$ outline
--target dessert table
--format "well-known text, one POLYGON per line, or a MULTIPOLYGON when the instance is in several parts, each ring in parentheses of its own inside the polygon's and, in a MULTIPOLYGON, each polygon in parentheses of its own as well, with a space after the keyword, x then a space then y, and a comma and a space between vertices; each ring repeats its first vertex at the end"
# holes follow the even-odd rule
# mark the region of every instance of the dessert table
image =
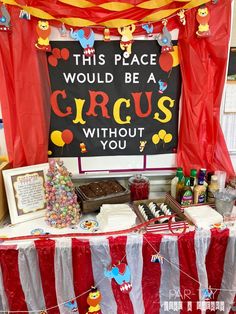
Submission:
POLYGON ((236 273, 236 232, 235 228, 227 229, 196 230, 179 236, 174 235, 133 233, 120 235, 100 236, 93 234, 77 234, 57 235, 49 234, 32 237, 23 236, 19 239, 2 238, 0 246, 0 313, 46 313, 53 314, 86 313, 88 309, 87 299, 91 286, 96 286, 102 295, 101 312, 95 313, 112 314, 117 314, 197 313, 211 308, 211 313, 235 313, 236 273), (119 265, 122 263, 128 265, 131 273, 132 290, 128 293, 122 292, 119 285, 114 279, 106 277, 104 272, 111 265, 119 265), (162 257, 153 262, 155 256, 162 257))

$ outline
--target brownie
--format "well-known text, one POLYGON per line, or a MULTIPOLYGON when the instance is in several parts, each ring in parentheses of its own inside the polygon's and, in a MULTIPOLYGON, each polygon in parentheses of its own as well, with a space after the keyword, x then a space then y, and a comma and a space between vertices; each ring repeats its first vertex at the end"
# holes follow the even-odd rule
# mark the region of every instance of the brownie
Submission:
POLYGON ((95 198, 96 196, 96 195, 87 185, 83 185, 79 187, 80 189, 85 195, 86 196, 90 198, 95 198))
POLYGON ((109 196, 109 195, 121 192, 125 191, 124 190, 120 184, 114 180, 108 180, 110 181, 105 181, 93 182, 86 185, 82 185, 79 187, 81 191, 85 194, 86 197, 91 198, 96 198, 104 196, 109 196))
POLYGON ((99 184, 100 183, 93 182, 95 183, 91 183, 88 185, 89 187, 97 197, 104 196, 104 193, 99 184))
POLYGON ((111 181, 110 184, 110 186, 114 194, 115 193, 122 192, 123 190, 122 186, 117 182, 115 181, 111 181))

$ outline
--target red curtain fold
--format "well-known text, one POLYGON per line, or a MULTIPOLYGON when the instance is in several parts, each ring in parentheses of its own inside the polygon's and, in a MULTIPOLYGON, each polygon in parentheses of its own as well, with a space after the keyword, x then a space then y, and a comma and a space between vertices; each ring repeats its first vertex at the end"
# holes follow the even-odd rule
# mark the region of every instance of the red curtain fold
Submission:
POLYGON ((11 32, 0 32, 0 38, 1 42, 0 49, 0 76, 1 84, 0 95, 6 138, 6 142, 10 161, 12 162, 14 167, 47 162, 48 132, 50 103, 49 100, 49 78, 47 68, 46 54, 37 50, 34 45, 36 41, 36 34, 35 30, 36 24, 36 20, 30 22, 25 20, 19 19, 19 9, 13 8, 7 8, 10 12, 12 28, 11 32))
POLYGON ((178 165, 183 167, 186 172, 191 168, 205 168, 209 170, 222 170, 226 171, 228 175, 233 175, 234 171, 232 165, 220 125, 220 108, 225 79, 231 23, 231 0, 219 1, 217 5, 208 5, 210 13, 210 21, 209 21, 211 36, 207 38, 197 38, 196 33, 198 24, 196 20, 197 9, 193 9, 187 12, 187 22, 186 26, 181 28, 179 36, 179 47, 182 78, 182 112, 179 131, 179 141, 177 159, 178 165))
MULTIPOLYGON (((187 12, 187 25, 181 27, 179 37, 179 47, 181 62, 181 69, 183 80, 182 103, 182 114, 180 122, 179 141, 177 160, 178 165, 184 167, 185 172, 194 167, 198 168, 202 167, 212 170, 226 170, 229 176, 234 173, 219 121, 221 101, 228 55, 228 45, 230 32, 231 0, 221 0, 216 5, 208 4, 211 16, 210 20, 211 38, 197 38, 196 33, 197 28, 196 15, 197 9, 192 9, 187 12)), ((48 136, 48 131, 50 112, 50 86, 47 65, 46 54, 36 49, 34 45, 36 41, 36 18, 30 21, 19 19, 19 8, 8 7, 11 15, 12 32, 0 32, 1 45, 0 50, 0 78, 1 82, 0 97, 5 128, 6 140, 10 160, 15 167, 47 162, 48 136)), ((169 28, 173 27, 175 19, 170 19, 169 28)))

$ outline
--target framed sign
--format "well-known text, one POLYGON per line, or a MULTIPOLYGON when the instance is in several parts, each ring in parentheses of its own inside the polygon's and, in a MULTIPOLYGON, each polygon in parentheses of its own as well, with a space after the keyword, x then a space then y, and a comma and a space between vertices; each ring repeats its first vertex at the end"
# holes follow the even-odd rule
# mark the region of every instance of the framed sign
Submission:
POLYGON ((11 223, 14 224, 22 222, 44 216, 46 207, 45 190, 44 186, 45 184, 45 177, 48 167, 48 163, 12 169, 7 170, 3 171, 3 175, 6 191, 7 198, 9 209, 11 223))

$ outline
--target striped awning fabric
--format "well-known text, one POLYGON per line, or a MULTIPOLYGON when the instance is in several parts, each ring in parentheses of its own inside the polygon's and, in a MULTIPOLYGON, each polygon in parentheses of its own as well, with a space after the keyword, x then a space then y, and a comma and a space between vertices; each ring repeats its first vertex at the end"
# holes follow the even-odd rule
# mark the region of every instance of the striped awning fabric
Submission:
POLYGON ((149 0, 145 1, 141 0, 116 0, 112 1, 98 0, 61 0, 53 1, 43 0, 39 1, 35 0, 2 0, 2 2, 8 5, 16 6, 30 13, 31 15, 40 19, 52 20, 56 20, 62 23, 75 27, 82 27, 99 25, 111 28, 116 28, 136 23, 155 22, 171 16, 177 13, 181 9, 187 10, 211 1, 212 0, 149 0))

